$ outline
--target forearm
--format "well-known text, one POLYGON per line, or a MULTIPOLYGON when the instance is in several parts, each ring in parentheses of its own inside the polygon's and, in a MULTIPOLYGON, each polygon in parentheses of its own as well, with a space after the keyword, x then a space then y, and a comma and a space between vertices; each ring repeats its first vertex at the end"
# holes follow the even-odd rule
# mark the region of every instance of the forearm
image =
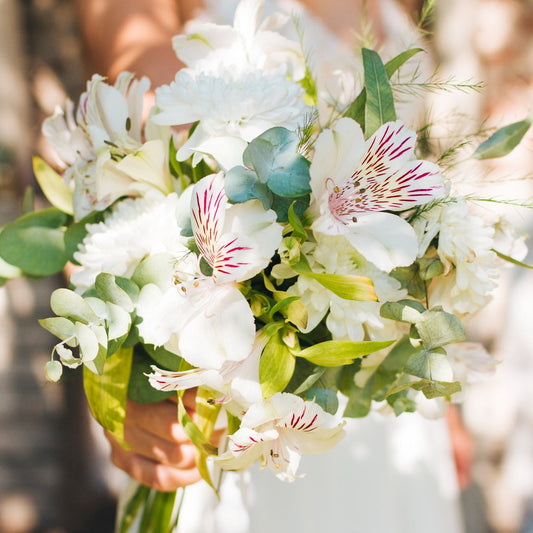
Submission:
POLYGON ((109 77, 112 83, 121 71, 128 70, 139 76, 146 75, 152 80, 153 87, 170 81, 180 66, 171 45, 171 37, 179 32, 184 21, 180 19, 180 14, 175 0, 76 0, 80 28, 84 41, 90 72, 98 72, 109 77))

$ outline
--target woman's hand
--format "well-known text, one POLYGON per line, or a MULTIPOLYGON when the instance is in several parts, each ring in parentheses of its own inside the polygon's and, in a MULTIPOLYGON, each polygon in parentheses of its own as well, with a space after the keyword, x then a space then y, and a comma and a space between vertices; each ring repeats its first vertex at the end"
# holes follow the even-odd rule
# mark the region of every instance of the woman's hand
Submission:
MULTIPOLYGON (((128 400, 126 408, 126 416, 124 426, 124 436, 131 449, 126 451, 119 445, 110 433, 106 432, 106 436, 111 445, 111 459, 114 464, 139 482, 160 491, 172 491, 196 482, 201 478, 195 463, 195 447, 185 434, 177 419, 177 404, 171 400, 149 404, 136 403, 128 400)), ((190 416, 194 417, 195 397, 195 390, 189 390, 184 395, 184 404, 190 416)))

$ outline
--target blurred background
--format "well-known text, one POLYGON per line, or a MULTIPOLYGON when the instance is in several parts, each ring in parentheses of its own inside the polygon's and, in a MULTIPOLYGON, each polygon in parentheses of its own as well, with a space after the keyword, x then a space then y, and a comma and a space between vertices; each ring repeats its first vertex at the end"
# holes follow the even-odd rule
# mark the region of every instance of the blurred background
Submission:
MULTIPOLYGON (((86 410, 79 372, 66 373, 60 385, 45 383, 43 369, 54 340, 35 320, 49 315, 49 292, 64 283, 60 277, 43 281, 13 280, 0 289, 0 533, 109 533, 113 530, 114 500, 120 477, 107 461, 107 450, 86 410)), ((502 363, 495 378, 471 388, 463 408, 463 418, 476 444, 471 481, 463 492, 466 533, 533 533, 533 308, 533 273, 515 268, 507 270, 491 305, 470 324, 471 337, 484 343, 502 363)), ((0 225, 18 216, 24 188, 32 183, 31 158, 33 152, 52 160, 40 134, 41 121, 68 97, 76 102, 91 73, 86 71, 72 0, 0 0, 0 225)), ((441 109, 464 111, 490 126, 522 119, 533 107, 533 0, 438 0, 437 17, 434 25, 433 52, 443 80, 450 76, 463 81, 485 80, 487 86, 480 92, 450 92, 430 99, 436 117, 441 109)), ((499 162, 486 165, 487 177, 482 181, 473 176, 469 184, 488 194, 531 200, 533 189, 533 137, 530 133, 523 146, 499 162), (500 176, 513 178, 502 184, 500 176)), ((509 215, 521 227, 533 231, 532 218, 527 210, 511 209, 509 215)))

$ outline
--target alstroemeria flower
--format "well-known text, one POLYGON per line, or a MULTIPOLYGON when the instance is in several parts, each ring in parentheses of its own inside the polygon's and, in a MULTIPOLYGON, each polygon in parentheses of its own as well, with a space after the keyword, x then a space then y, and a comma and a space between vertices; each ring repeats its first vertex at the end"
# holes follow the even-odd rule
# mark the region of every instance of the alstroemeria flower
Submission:
POLYGON ((314 231, 330 235, 342 235, 367 259, 386 272, 396 267, 410 265, 416 257, 418 244, 414 230, 403 218, 387 211, 402 211, 427 202, 443 194, 443 178, 438 167, 430 162, 417 160, 413 152, 417 136, 399 121, 382 125, 366 142, 359 125, 351 119, 343 118, 330 130, 326 130, 317 138, 316 151, 310 169, 312 189, 317 217, 312 226, 314 231))
POLYGON ((219 401, 225 404, 226 408, 237 415, 254 403, 260 402, 262 398, 261 388, 259 382, 259 362, 261 354, 268 339, 262 332, 258 332, 251 352, 246 358, 240 361, 225 361, 219 370, 198 368, 179 372, 173 372, 160 369, 152 365, 152 373, 148 375, 151 386, 158 390, 165 391, 177 391, 202 386, 206 387, 220 394, 219 401))
POLYGON ((191 199, 191 223, 195 240, 200 253, 195 271, 190 269, 191 255, 177 261, 175 274, 176 285, 170 287, 156 299, 149 295, 145 298, 144 293, 149 290, 154 291, 160 289, 144 287, 140 295, 137 313, 147 321, 138 325, 144 342, 161 345, 183 357, 191 364, 199 368, 220 370, 225 361, 240 361, 248 357, 254 344, 255 332, 254 318, 248 302, 238 287, 238 283, 253 277, 267 266, 281 240, 282 227, 276 222, 276 215, 272 210, 265 211, 260 201, 254 200, 240 204, 230 205, 224 191, 223 173, 204 177, 193 187, 191 199), (208 277, 201 273, 200 264, 202 257, 213 271, 208 277), (170 315, 156 309, 158 301, 165 302, 165 309, 175 309, 170 315))
POLYGON ((252 405, 243 416, 239 430, 229 437, 229 449, 215 461, 224 469, 239 470, 247 468, 261 458, 264 465, 269 467, 282 481, 293 481, 297 476, 296 474, 302 454, 318 454, 329 450, 343 438, 344 434, 343 424, 338 422, 333 416, 325 412, 319 405, 288 393, 278 393, 263 402, 252 405))
POLYGON ((169 170, 167 148, 170 134, 166 129, 157 127, 148 120, 144 132, 142 126, 143 96, 150 86, 149 78, 134 81, 132 73, 122 72, 114 85, 108 85, 103 77, 96 75, 87 83, 87 90, 81 95, 75 120, 72 105, 67 105, 66 113, 60 109, 43 123, 43 133, 58 154, 58 162, 65 170, 64 175, 66 180, 73 183, 75 219, 80 219, 92 211, 104 209, 122 195, 140 196, 153 187, 167 194, 173 191, 169 170))

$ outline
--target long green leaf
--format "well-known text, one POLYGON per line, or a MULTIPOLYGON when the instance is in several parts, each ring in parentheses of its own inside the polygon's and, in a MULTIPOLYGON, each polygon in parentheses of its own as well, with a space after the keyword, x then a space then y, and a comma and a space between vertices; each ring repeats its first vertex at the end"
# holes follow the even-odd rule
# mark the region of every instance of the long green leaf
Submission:
MULTIPOLYGON (((360 125, 363 130, 365 130, 365 112, 367 93, 365 88, 363 88, 360 93, 344 113, 344 116, 356 120, 360 125)), ((395 72, 406 62, 416 54, 424 50, 420 48, 414 48, 403 52, 389 61, 385 65, 385 70, 389 79, 390 79, 395 72)))
POLYGON ((473 153, 472 158, 480 160, 503 157, 511 152, 521 141, 529 129, 532 123, 532 117, 528 116, 527 118, 521 121, 510 124, 499 129, 488 139, 481 144, 473 153))
POLYGON ((394 100, 391 86, 384 66, 379 55, 375 51, 364 48, 362 49, 365 81, 365 86, 367 93, 365 112, 365 134, 368 139, 380 126, 388 122, 396 120, 396 113, 394 107, 394 100))
POLYGON ((129 447, 124 439, 124 423, 126 408, 127 391, 131 368, 132 349, 122 348, 106 360, 103 373, 98 375, 84 368, 84 386, 87 399, 93 415, 100 425, 109 431, 124 448, 129 447))
POLYGON ((395 341, 363 341, 359 342, 345 341, 336 341, 332 340, 316 344, 294 354, 299 357, 303 357, 312 363, 322 366, 333 367, 347 365, 352 363, 354 359, 361 357, 385 348, 391 345, 395 341))

